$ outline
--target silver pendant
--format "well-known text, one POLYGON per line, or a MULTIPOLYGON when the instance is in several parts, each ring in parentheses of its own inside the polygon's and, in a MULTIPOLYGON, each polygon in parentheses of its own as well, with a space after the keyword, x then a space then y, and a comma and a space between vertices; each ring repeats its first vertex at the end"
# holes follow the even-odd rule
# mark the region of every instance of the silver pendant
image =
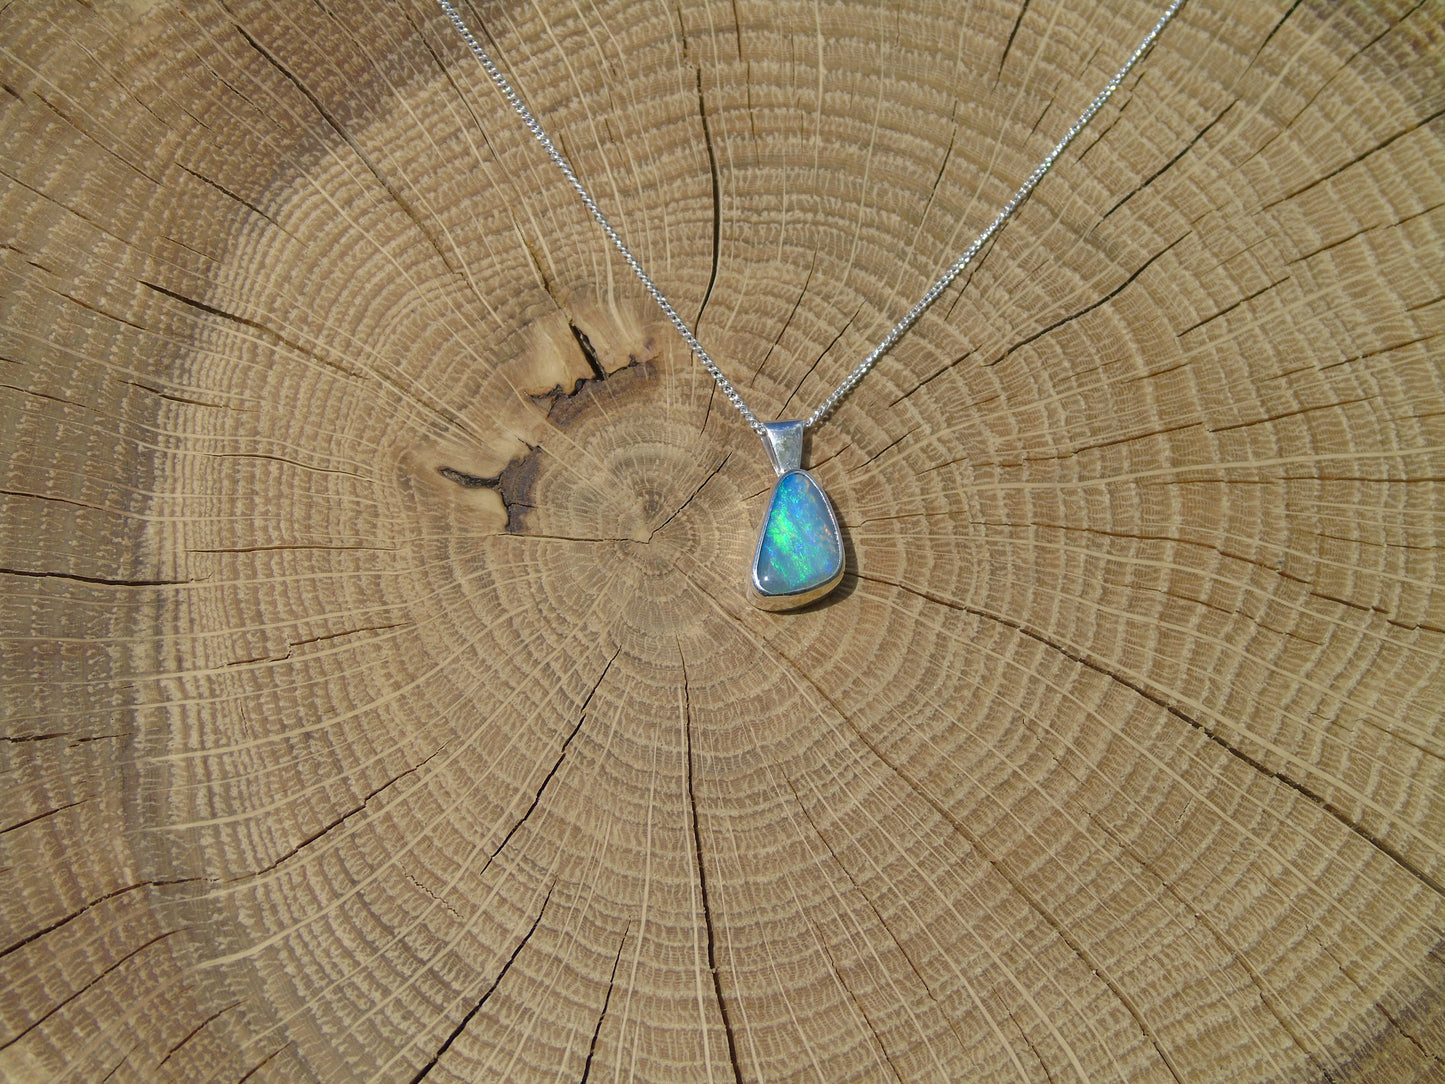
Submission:
POLYGON ((749 602, 763 610, 778 611, 800 607, 829 593, 842 579, 845 557, 837 517, 824 491, 808 471, 801 469, 804 421, 763 423, 765 447, 777 476, 755 546, 748 586, 749 602))

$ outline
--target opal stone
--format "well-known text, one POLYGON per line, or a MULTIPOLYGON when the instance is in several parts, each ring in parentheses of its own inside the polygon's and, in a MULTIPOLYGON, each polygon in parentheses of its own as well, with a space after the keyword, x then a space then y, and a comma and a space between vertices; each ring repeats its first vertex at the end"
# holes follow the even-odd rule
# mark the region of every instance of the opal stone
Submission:
POLYGON ((824 594, 839 582, 843 571, 844 553, 836 518, 823 490, 805 470, 791 470, 776 482, 756 549, 752 573, 753 600, 759 605, 770 609, 795 607, 824 594))

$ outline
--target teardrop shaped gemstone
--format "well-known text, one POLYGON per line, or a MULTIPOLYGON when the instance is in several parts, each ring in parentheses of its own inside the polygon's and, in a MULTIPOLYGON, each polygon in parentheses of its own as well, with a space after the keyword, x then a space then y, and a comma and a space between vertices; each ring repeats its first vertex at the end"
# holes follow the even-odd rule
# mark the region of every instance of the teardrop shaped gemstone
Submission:
POLYGON ((791 469, 776 482, 757 543, 749 585, 751 602, 763 609, 774 610, 794 608, 827 594, 840 581, 844 567, 844 554, 838 522, 824 492, 807 471, 791 469))

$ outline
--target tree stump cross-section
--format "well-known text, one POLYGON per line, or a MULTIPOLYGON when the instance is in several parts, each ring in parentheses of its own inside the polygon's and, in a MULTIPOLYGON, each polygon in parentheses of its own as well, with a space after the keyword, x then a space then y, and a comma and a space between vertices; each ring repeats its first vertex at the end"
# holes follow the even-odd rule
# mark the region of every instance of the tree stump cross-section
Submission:
MULTIPOLYGON (((784 615, 749 607, 743 580, 773 477, 764 453, 432 4, 34 0, 0 11, 0 1078, 17 1081, 1420 1081, 1445 1079, 1445 574, 1444 12, 1439 2, 1193 0, 975 263, 810 437, 807 462, 839 512, 848 571, 826 600, 784 615)), ((762 419, 806 416, 985 226, 1161 14, 1157 0, 488 3, 461 9, 640 258, 762 419)))

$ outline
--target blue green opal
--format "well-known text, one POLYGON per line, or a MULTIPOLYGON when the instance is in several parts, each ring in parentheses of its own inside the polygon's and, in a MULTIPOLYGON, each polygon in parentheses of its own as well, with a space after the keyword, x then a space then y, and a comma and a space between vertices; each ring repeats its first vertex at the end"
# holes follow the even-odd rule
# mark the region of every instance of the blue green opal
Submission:
POLYGON ((835 580, 841 572, 844 554, 835 519, 824 492, 806 471, 794 470, 783 475, 775 485, 764 527, 759 539, 753 571, 754 587, 764 596, 791 596, 814 590, 835 580))

